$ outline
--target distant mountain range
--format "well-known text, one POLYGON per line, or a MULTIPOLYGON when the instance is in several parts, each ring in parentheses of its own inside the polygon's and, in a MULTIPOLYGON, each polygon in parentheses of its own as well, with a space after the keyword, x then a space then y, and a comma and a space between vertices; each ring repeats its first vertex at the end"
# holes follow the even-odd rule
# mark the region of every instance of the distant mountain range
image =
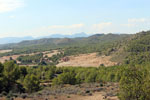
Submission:
MULTIPOLYGON (((150 31, 143 31, 135 34, 115 34, 109 33, 111 34, 95 34, 88 36, 88 35, 84 33, 80 33, 72 35, 61 35, 57 34, 45 37, 39 38, 25 37, 20 39, 19 37, 18 41, 20 41, 22 39, 26 39, 26 41, 24 41, 17 43, 13 43, 0 45, 0 49, 3 50, 7 50, 11 49, 14 51, 6 53, 0 55, 1 56, 6 56, 20 54, 27 54, 36 52, 40 52, 54 50, 58 49, 59 50, 63 50, 65 51, 65 55, 75 55, 82 54, 86 53, 99 52, 99 54, 108 56, 111 55, 112 57, 112 61, 121 63, 130 64, 136 64, 149 63, 150 59, 150 31), (68 38, 70 37, 76 37, 74 38, 68 38), (28 40, 30 39, 35 39, 33 40, 28 40)), ((11 39, 11 38, 5 38, 8 39, 13 42, 14 37, 12 40, 11 39)), ((1 40, 1 44, 3 42, 5 42, 1 40)))
POLYGON ((58 34, 54 34, 48 37, 53 38, 71 38, 82 37, 86 37, 91 36, 86 34, 87 33, 81 32, 83 33, 78 33, 70 35, 64 35, 58 34))
POLYGON ((83 32, 82 33, 78 33, 70 35, 54 34, 53 34, 49 36, 40 37, 34 38, 32 36, 20 37, 10 37, 0 38, 0 42, 1 40, 0 44, 14 43, 18 43, 22 41, 28 40, 32 40, 44 38, 71 38, 82 37, 86 37, 91 36, 83 32))
POLYGON ((27 37, 10 37, 0 38, 0 44, 14 43, 18 43, 24 40, 33 40, 34 38, 30 36, 25 36, 27 37))

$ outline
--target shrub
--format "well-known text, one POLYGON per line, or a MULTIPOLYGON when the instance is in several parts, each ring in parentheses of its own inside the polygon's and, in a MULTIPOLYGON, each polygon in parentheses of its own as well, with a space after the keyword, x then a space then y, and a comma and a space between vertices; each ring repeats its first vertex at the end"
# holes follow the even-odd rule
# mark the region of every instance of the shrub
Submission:
POLYGON ((33 74, 31 75, 28 74, 25 78, 24 81, 24 88, 25 88, 27 92, 31 93, 32 92, 38 91, 40 87, 40 83, 38 78, 34 75, 33 74))
POLYGON ((76 83, 75 73, 71 72, 68 72, 60 74, 57 78, 54 78, 53 83, 54 85, 67 84, 71 84, 72 85, 76 83))

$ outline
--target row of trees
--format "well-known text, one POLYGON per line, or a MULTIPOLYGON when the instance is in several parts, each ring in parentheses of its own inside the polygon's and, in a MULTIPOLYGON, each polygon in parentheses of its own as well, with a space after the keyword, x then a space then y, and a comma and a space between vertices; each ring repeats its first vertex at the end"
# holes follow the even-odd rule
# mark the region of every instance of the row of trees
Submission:
POLYGON ((21 56, 16 59, 21 62, 23 64, 28 64, 35 63, 39 63, 43 57, 43 53, 38 54, 32 55, 21 56))
POLYGON ((61 68, 57 68, 54 66, 45 66, 31 67, 27 67, 19 66, 14 63, 14 61, 10 61, 8 62, 3 63, 5 64, 0 64, 0 92, 4 91, 9 92, 9 91, 18 92, 32 92, 36 91, 40 89, 40 83, 43 82, 52 81, 53 85, 70 84, 74 85, 75 84, 87 83, 96 82, 116 82, 121 79, 119 73, 115 73, 120 70, 118 66, 116 66, 108 68, 103 67, 97 68, 83 68, 79 67, 75 68, 73 67, 61 68))
POLYGON ((27 92, 31 92, 35 91, 39 89, 39 82, 40 82, 38 78, 33 74, 28 74, 27 68, 25 67, 20 67, 15 64, 14 61, 10 61, 8 62, 3 63, 5 64, 0 64, 0 92, 5 91, 5 92, 9 92, 11 91, 15 93, 17 92, 21 93, 26 91, 27 92))
POLYGON ((149 66, 150 64, 142 65, 131 66, 131 65, 107 67, 92 68, 72 67, 67 67, 57 68, 54 66, 45 66, 31 67, 27 67, 19 66, 14 63, 14 61, 11 61, 7 62, 3 63, 5 64, 0 64, 0 92, 6 91, 5 92, 9 93, 10 91, 14 93, 20 92, 19 93, 27 92, 30 93, 35 92, 41 89, 42 89, 42 87, 39 83, 46 82, 51 82, 52 80, 52 85, 57 85, 68 84, 75 85, 73 84, 91 83, 96 82, 100 83, 113 82, 119 82, 120 89, 119 94, 119 98, 122 100, 149 100, 150 98, 149 94, 150 92, 150 68, 149 66))
POLYGON ((73 84, 71 85, 78 84, 86 83, 101 82, 103 83, 108 82, 117 82, 119 81, 121 76, 120 77, 121 73, 119 73, 119 68, 118 66, 114 66, 114 67, 107 68, 103 67, 95 68, 84 68, 80 67, 76 68, 71 67, 69 68, 59 68, 59 70, 63 70, 61 74, 60 74, 56 77, 53 79, 53 84, 58 84, 56 85, 65 84, 73 84))

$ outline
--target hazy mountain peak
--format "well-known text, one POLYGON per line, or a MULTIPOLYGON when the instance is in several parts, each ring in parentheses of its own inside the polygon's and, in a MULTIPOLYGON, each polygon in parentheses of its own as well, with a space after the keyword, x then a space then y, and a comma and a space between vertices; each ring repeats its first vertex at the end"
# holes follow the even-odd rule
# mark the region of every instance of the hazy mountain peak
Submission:
POLYGON ((18 43, 26 40, 32 40, 46 38, 71 38, 82 37, 86 37, 90 36, 83 32, 79 33, 77 33, 70 35, 55 34, 49 36, 45 36, 34 38, 32 36, 18 37, 10 37, 0 38, 0 42, 1 40, 0 44, 14 43, 18 43))
POLYGON ((1 40, 0 44, 14 43, 16 43, 20 42, 24 40, 33 40, 34 38, 30 36, 26 36, 24 37, 8 37, 0 38, 0 42, 1 40))
POLYGON ((71 38, 82 37, 86 37, 90 36, 83 32, 80 33, 78 33, 70 35, 65 35, 59 34, 55 34, 48 36, 51 38, 71 38))

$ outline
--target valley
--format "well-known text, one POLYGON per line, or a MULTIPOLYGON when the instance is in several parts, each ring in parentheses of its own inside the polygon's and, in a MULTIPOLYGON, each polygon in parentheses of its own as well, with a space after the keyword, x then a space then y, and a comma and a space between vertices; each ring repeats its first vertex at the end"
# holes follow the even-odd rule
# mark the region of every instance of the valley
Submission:
POLYGON ((0 0, 0 100, 150 100, 150 12, 149 14, 150 6, 150 0, 0 0))
MULTIPOLYGON (((1 71, 0 76, 0 100, 10 99, 21 100, 25 99, 28 100, 36 99, 37 100, 102 100, 119 100, 123 98, 127 98, 131 95, 126 95, 128 92, 132 94, 136 93, 137 94, 142 92, 143 93, 138 96, 145 95, 145 98, 149 98, 148 91, 143 92, 149 83, 149 67, 149 48, 150 32, 148 31, 146 32, 141 32, 134 35, 118 35, 114 34, 100 35, 97 34, 92 36, 82 38, 78 38, 48 39, 28 41, 23 42, 15 44, 8 48, 8 44, 1 46, 0 61, 0 67, 1 71), (142 89, 134 86, 133 84, 138 84, 142 89)), ((132 98, 136 98, 133 94, 132 98)))

